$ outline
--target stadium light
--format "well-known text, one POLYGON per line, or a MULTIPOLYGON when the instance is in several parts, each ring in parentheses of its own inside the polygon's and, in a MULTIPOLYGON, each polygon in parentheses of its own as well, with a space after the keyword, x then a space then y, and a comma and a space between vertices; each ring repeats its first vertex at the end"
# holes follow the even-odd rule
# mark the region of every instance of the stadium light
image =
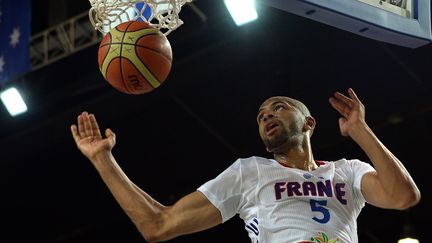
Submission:
POLYGON ((27 111, 27 107, 19 92, 16 88, 13 87, 1 92, 0 97, 3 103, 7 109, 11 116, 15 116, 25 112, 27 111))
POLYGON ((258 17, 258 15, 256 11, 255 6, 254 0, 224 0, 224 2, 233 19, 237 26, 240 26, 252 21, 256 20, 258 17))
POLYGON ((406 238, 398 240, 398 243, 419 243, 419 240, 411 238, 406 238))
POLYGON ((407 217, 406 221, 403 226, 402 233, 400 238, 398 241, 398 243, 419 243, 419 240, 415 238, 415 234, 413 225, 410 222, 408 217, 409 215, 407 211, 407 217))

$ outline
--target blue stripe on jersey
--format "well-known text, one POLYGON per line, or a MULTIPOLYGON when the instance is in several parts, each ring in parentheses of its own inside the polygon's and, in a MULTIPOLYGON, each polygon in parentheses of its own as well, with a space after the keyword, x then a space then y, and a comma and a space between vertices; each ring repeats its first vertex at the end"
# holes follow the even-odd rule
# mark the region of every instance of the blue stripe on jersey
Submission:
POLYGON ((258 236, 259 235, 259 231, 256 229, 255 229, 248 225, 246 225, 246 229, 247 228, 251 231, 256 235, 258 236))
POLYGON ((253 222, 251 222, 245 226, 248 229, 257 236, 259 235, 259 233, 258 224, 259 224, 257 219, 255 218, 254 217, 253 222))

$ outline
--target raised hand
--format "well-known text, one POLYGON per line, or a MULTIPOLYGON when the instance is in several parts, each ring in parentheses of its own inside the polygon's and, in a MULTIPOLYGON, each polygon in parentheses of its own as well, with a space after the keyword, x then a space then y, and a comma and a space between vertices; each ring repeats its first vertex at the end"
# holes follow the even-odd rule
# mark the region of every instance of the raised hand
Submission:
POLYGON ((337 111, 343 116, 339 118, 339 125, 342 136, 352 136, 352 132, 360 126, 366 126, 365 119, 365 110, 364 106, 359 99, 353 90, 349 87, 348 92, 350 98, 338 92, 335 93, 334 96, 329 99, 329 101, 333 108, 337 110, 337 111))
POLYGON ((84 112, 77 117, 78 127, 75 124, 71 126, 71 132, 76 144, 79 149, 85 156, 91 160, 93 160, 98 154, 109 153, 115 145, 116 139, 115 135, 110 129, 106 129, 105 134, 106 138, 102 137, 98 124, 94 115, 84 112))

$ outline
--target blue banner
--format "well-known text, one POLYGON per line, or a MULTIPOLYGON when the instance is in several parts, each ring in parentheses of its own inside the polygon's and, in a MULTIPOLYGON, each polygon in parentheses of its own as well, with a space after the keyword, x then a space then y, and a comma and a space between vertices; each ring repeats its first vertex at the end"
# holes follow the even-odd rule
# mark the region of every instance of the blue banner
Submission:
POLYGON ((31 5, 30 0, 0 0, 0 84, 4 84, 18 75, 27 72, 31 69, 29 54, 30 31, 31 11, 31 5))

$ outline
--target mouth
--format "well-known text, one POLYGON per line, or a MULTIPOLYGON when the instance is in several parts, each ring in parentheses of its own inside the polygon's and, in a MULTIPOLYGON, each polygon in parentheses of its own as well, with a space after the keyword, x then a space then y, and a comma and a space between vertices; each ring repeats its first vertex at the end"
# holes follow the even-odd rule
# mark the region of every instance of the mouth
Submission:
POLYGON ((265 127, 265 131, 267 136, 270 136, 274 134, 279 126, 280 125, 275 122, 272 122, 268 123, 265 127))

